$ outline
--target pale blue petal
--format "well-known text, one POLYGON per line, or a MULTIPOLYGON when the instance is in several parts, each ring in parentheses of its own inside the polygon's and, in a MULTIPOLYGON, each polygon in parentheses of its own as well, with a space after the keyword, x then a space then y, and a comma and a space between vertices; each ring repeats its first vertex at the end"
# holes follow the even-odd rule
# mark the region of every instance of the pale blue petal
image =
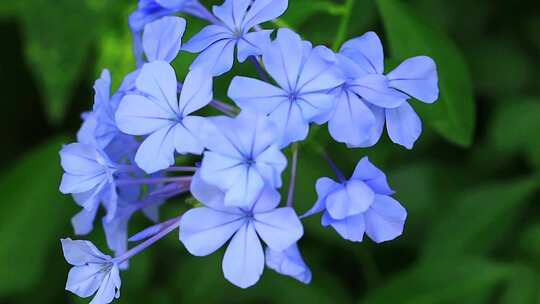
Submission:
POLYGON ((111 302, 115 298, 119 298, 119 291, 121 283, 119 274, 119 270, 117 265, 113 265, 109 272, 104 277, 96 294, 92 300, 89 304, 106 304, 111 302))
POLYGON ((222 267, 225 278, 238 287, 245 288, 252 286, 258 281, 264 269, 264 254, 263 250, 252 223, 246 223, 237 232, 230 243, 224 255, 222 267))
POLYGON ((342 186, 334 181, 327 177, 322 177, 317 180, 316 184, 317 200, 313 207, 308 211, 300 217, 304 218, 323 211, 326 207, 326 202, 327 196, 333 192, 338 190, 342 186))
POLYGON ((281 174, 285 169, 287 165, 287 159, 283 153, 279 149, 276 145, 272 145, 265 150, 257 156, 255 166, 258 171, 264 179, 266 183, 272 187, 276 188, 280 188, 282 184, 281 174))
POLYGON ((384 53, 381 41, 375 32, 368 32, 361 36, 350 40, 344 43, 340 51, 340 53, 350 58, 358 64, 368 74, 382 74, 384 71, 384 53))
POLYGON ((308 93, 300 95, 298 100, 292 101, 297 103, 301 110, 304 120, 312 122, 317 117, 324 116, 324 114, 331 111, 335 104, 335 96, 325 93, 308 93))
POLYGON ((409 103, 405 102, 400 107, 393 109, 386 109, 385 113, 386 115, 386 123, 388 134, 392 141, 403 146, 408 149, 412 149, 422 130, 422 124, 419 117, 409 103))
POLYGON ((201 177, 205 182, 218 187, 222 190, 225 191, 232 187, 237 182, 240 177, 244 175, 245 167, 243 160, 236 158, 232 158, 226 155, 225 155, 210 151, 205 151, 200 170, 201 177))
POLYGON ((230 206, 250 208, 259 196, 264 188, 265 183, 263 179, 255 168, 248 166, 243 166, 244 168, 237 177, 231 187, 226 191, 225 200, 225 205, 230 206))
POLYGON ((160 60, 170 62, 177 56, 181 46, 181 40, 185 30, 186 22, 183 18, 172 16, 164 17, 145 26, 143 37, 143 49, 149 62, 160 60))
POLYGON ((337 141, 353 146, 360 145, 366 141, 369 137, 370 131, 375 125, 375 116, 360 98, 355 94, 345 90, 342 90, 340 94, 336 98, 336 104, 335 111, 332 117, 328 122, 328 129, 331 136, 337 141))
POLYGON ((286 207, 284 208, 279 208, 272 211, 254 214, 254 225, 257 233, 268 246, 274 250, 279 251, 283 251, 298 241, 303 236, 303 226, 294 210, 290 207, 286 207))
POLYGON ((59 190, 64 194, 77 193, 83 193, 94 189, 105 182, 107 178, 106 172, 102 172, 95 175, 75 175, 67 173, 63 174, 59 190))
POLYGON ((78 266, 71 268, 69 272, 65 289, 81 297, 85 298, 90 296, 95 293, 100 287, 108 272, 103 272, 104 264, 87 264, 89 265, 78 266))
POLYGON ((278 30, 277 37, 268 47, 263 54, 263 62, 265 67, 274 80, 285 90, 292 93, 295 88, 303 62, 304 52, 304 45, 299 35, 288 29, 282 28, 278 30))
POLYGON ((191 254, 198 256, 205 256, 215 251, 225 244, 242 225, 245 222, 242 214, 233 212, 225 212, 204 207, 192 209, 184 214, 180 223, 180 240, 191 254))
POLYGON ((91 210, 83 209, 71 218, 71 222, 74 229, 75 235, 85 235, 90 233, 93 229, 93 223, 97 214, 98 208, 95 208, 91 210))
POLYGON ((275 209, 279 205, 281 198, 280 193, 276 190, 270 187, 265 187, 261 194, 253 206, 251 211, 254 213, 258 213, 267 212, 275 209))
POLYGON ((310 284, 312 277, 311 271, 304 261, 296 243, 285 250, 280 252, 273 250, 269 247, 266 248, 266 266, 281 274, 292 277, 305 284, 310 284))
POLYGON ((233 38, 232 33, 226 28, 222 26, 218 25, 210 25, 205 27, 198 33, 194 36, 186 43, 182 46, 182 50, 184 50, 193 53, 198 53, 204 50, 213 44, 224 39, 228 40, 233 38))
POLYGON ((204 147, 198 136, 203 128, 205 123, 206 123, 205 118, 196 116, 188 116, 183 119, 181 123, 176 125, 174 129, 174 139, 176 151, 180 154, 187 154, 189 153, 198 155, 202 153, 204 149, 204 147))
POLYGON ((210 103, 213 97, 212 86, 212 76, 207 71, 199 69, 193 69, 188 74, 185 79, 180 96, 179 107, 181 116, 184 117, 193 112, 202 108, 210 103))
POLYGON ((404 225, 407 215, 406 210, 394 199, 388 196, 380 195, 376 195, 374 203, 371 207, 365 214, 366 228, 366 232, 372 240, 378 243, 394 239, 402 234, 404 225))
POLYGON ((363 236, 366 230, 366 224, 364 218, 364 214, 359 214, 345 218, 340 220, 333 220, 327 211, 323 217, 322 221, 324 226, 331 225, 342 238, 355 242, 360 242, 363 240, 363 236))
POLYGON ((239 29, 241 28, 242 20, 244 20, 246 12, 248 8, 252 1, 250 0, 226 0, 223 4, 219 6, 213 6, 213 11, 214 15, 222 21, 230 30, 239 29))
POLYGON ((82 114, 83 122, 81 126, 76 135, 77 142, 93 146, 98 147, 95 132, 98 125, 97 117, 95 112, 86 112, 82 114))
POLYGON ((94 110, 103 106, 108 106, 110 95, 111 77, 110 72, 105 68, 101 73, 100 78, 95 81, 94 86, 94 107, 93 105, 94 110))
POLYGON ((363 181, 367 184, 378 194, 390 195, 394 193, 388 184, 386 176, 380 169, 375 166, 369 161, 368 157, 363 157, 356 166, 351 179, 358 179, 363 181))
POLYGON ((98 162, 98 158, 104 158, 93 146, 78 143, 74 143, 64 146, 60 152, 61 162, 61 166, 66 172, 77 175, 96 175, 105 171, 103 164, 98 162))
POLYGON ((75 266, 79 266, 84 265, 90 263, 104 263, 112 258, 108 257, 110 256, 105 255, 98 250, 91 242, 82 240, 72 240, 68 238, 61 240, 62 247, 65 259, 70 264, 75 266))
POLYGON ((190 187, 190 191, 194 198, 206 206, 215 209, 222 209, 224 205, 224 192, 219 189, 218 187, 210 185, 203 180, 200 175, 200 169, 194 175, 190 187))
POLYGON ((439 92, 437 71, 435 62, 429 57, 425 56, 419 56, 407 59, 387 75, 387 76, 390 81, 390 86, 407 94, 421 101, 428 103, 434 103, 438 98, 439 92))
POLYGON ((374 75, 368 75, 350 82, 349 83, 350 89, 360 96, 364 100, 377 106, 385 108, 395 108, 400 106, 408 99, 407 95, 389 87, 389 81, 385 76, 372 74, 374 75))
POLYGON ((175 139, 174 132, 175 126, 172 125, 161 129, 153 133, 144 140, 137 152, 135 157, 135 161, 139 167, 149 174, 165 169, 174 164, 175 139))
POLYGON ((177 95, 177 79, 173 67, 168 63, 164 61, 155 61, 144 65, 136 81, 136 86, 139 91, 154 98, 152 100, 165 111, 178 114, 179 113, 177 95))
POLYGON ((375 123, 369 131, 367 137, 365 141, 359 144, 347 144, 348 148, 370 147, 376 144, 379 140, 382 134, 384 128, 385 122, 385 110, 382 108, 373 105, 367 104, 368 107, 373 114, 375 118, 375 123))
POLYGON ((289 101, 287 93, 282 89, 257 79, 245 77, 237 76, 232 80, 228 90, 228 95, 237 105, 243 109, 249 109, 266 114, 270 113, 281 104, 289 101), (251 88, 248 90, 245 88, 251 88))
POLYGON ((116 114, 116 122, 119 129, 126 134, 135 135, 145 135, 150 134, 164 128, 173 123, 176 118, 176 114, 164 107, 153 99, 148 98, 140 95, 127 95, 122 100, 116 114))
POLYGON ((281 137, 278 143, 280 147, 285 147, 291 143, 305 139, 307 137, 309 130, 309 124, 303 117, 301 109, 297 104, 288 102, 290 103, 283 103, 274 111, 269 116, 270 120, 277 125, 280 130, 279 133, 281 137))
POLYGON ((323 92, 337 87, 343 83, 343 79, 339 73, 339 70, 335 67, 336 57, 334 53, 329 49, 323 46, 319 46, 304 52, 304 61, 298 78, 296 87, 300 93, 317 92, 323 92))
POLYGON ((216 117, 210 117, 206 119, 208 123, 204 124, 203 129, 200 134, 200 138, 206 148, 212 151, 216 151, 221 154, 226 155, 232 158, 243 159, 243 152, 236 146, 238 141, 235 132, 237 130, 235 120, 229 117, 223 116, 218 116, 216 117))
POLYGON ((236 43, 234 39, 223 39, 214 43, 204 50, 199 55, 193 62, 190 67, 190 69, 201 69, 205 70, 210 71, 213 76, 219 76, 229 71, 232 67, 234 60, 234 51, 236 43))
POLYGON ((333 192, 327 196, 326 205, 327 210, 333 219, 338 220, 361 213, 367 210, 373 202, 375 194, 366 184, 358 180, 350 180, 338 190, 333 192))
POLYGON ((288 6, 288 0, 258 0, 254 1, 244 18, 242 24, 242 28, 245 30, 249 29, 261 23, 275 19, 283 14, 286 10, 288 6))
POLYGON ((95 187, 88 191, 79 193, 73 193, 72 196, 75 202, 87 210, 93 210, 97 209, 100 203, 101 198, 101 194, 106 186, 107 182, 102 182, 95 187))
POLYGON ((192 0, 155 0, 157 4, 158 3, 161 6, 168 9, 181 9, 181 8, 192 0))
POLYGON ((273 30, 262 30, 260 31, 250 32, 242 35, 238 41, 237 50, 237 54, 239 62, 243 62, 250 56, 261 55, 264 49, 268 47, 271 41, 270 36, 273 30))

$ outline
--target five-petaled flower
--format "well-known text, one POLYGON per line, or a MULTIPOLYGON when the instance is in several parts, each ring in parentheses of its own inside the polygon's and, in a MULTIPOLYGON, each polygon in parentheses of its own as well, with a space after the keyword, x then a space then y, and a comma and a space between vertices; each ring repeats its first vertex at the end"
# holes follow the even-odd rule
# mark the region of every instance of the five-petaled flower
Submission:
POLYGON ((323 211, 322 226, 330 225, 345 239, 357 242, 362 241, 365 232, 371 239, 378 243, 394 239, 402 233, 407 213, 405 209, 391 196, 394 192, 388 185, 385 174, 372 164, 365 156, 357 165, 351 178, 347 181, 336 182, 326 177, 320 178, 316 184, 318 199, 312 209, 301 217, 305 217, 323 211))
POLYGON ((199 154, 204 150, 198 136, 205 121, 203 117, 189 115, 212 101, 212 78, 206 71, 199 69, 193 70, 187 75, 180 94, 180 98, 177 97, 177 81, 174 69, 165 61, 156 61, 144 65, 136 81, 137 93, 127 95, 122 100, 116 114, 116 121, 119 129, 123 132, 133 135, 149 135, 140 146, 135 157, 136 164, 148 173, 153 173, 166 168, 174 164, 174 155, 175 151, 181 154, 199 154))
POLYGON ((309 130, 309 123, 329 112, 334 104, 334 97, 328 91, 338 86, 343 82, 334 68, 335 56, 333 52, 326 47, 320 46, 313 48, 309 42, 301 40, 299 35, 288 29, 279 29, 276 40, 271 43, 265 50, 263 54, 263 63, 268 72, 276 82, 277 86, 255 79, 244 77, 235 77, 232 81, 228 91, 228 96, 243 109, 251 109, 268 115, 270 119, 279 127, 281 138, 278 145, 284 147, 293 142, 305 139, 309 130))
POLYGON ((192 209, 183 216, 180 226, 180 239, 190 253, 197 256, 206 256, 223 246, 230 238, 231 240, 224 255, 222 267, 224 275, 230 282, 242 288, 246 288, 254 285, 262 274, 265 263, 264 251, 260 241, 261 238, 266 245, 276 251, 284 251, 299 240, 303 234, 303 227, 298 217, 293 209, 289 207, 277 208, 280 201, 280 194, 273 189, 267 187, 260 194, 253 206, 246 208, 227 207, 224 203, 224 193, 217 188, 207 184, 196 175, 192 183, 191 190, 193 195, 204 204, 204 207, 192 209))
POLYGON ((265 47, 270 41, 271 30, 262 30, 250 32, 252 28, 259 24, 276 18, 283 14, 288 4, 287 0, 227 0, 220 6, 213 6, 213 12, 220 22, 208 26, 189 40, 183 47, 184 50, 195 53, 201 53, 192 64, 190 68, 205 68, 210 70, 215 77, 230 70, 233 64, 235 47, 237 47, 237 54, 239 62, 244 62, 248 56, 260 55, 265 47))
POLYGON ((89 241, 73 240, 68 238, 61 240, 64 256, 67 262, 73 266, 69 272, 66 286, 66 290, 70 291, 79 296, 85 298, 95 295, 90 304, 105 304, 109 303, 115 298, 119 298, 121 283, 118 266, 111 257, 102 253, 89 241))

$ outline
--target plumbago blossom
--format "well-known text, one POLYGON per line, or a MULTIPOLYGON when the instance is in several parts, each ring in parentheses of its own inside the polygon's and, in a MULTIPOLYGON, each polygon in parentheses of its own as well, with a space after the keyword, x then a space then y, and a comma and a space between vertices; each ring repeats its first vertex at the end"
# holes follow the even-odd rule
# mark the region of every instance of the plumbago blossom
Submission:
POLYGON ((322 226, 331 226, 343 240, 362 242, 365 234, 376 243, 393 240, 403 233, 407 212, 394 197, 385 174, 365 157, 360 160, 348 180, 321 147, 315 149, 336 173, 337 181, 321 176, 313 187, 319 197, 309 211, 295 209, 294 194, 299 154, 307 138, 311 147, 318 144, 314 136, 309 136, 311 124, 327 124, 331 137, 351 148, 372 146, 380 139, 385 124, 392 142, 411 149, 421 133, 421 121, 408 102, 413 98, 429 104, 438 98, 436 65, 431 58, 423 56, 409 58, 385 75, 382 43, 372 31, 345 42, 338 52, 302 39, 300 35, 288 28, 262 29, 259 25, 283 15, 289 5, 287 0, 228 0, 209 11, 196 0, 141 0, 128 20, 133 33, 136 64, 117 89, 111 90, 111 72, 104 70, 94 84, 94 106, 82 115, 83 121, 75 143, 65 145, 60 151, 61 165, 64 171, 59 191, 72 196, 81 209, 71 220, 76 236, 91 234, 97 219, 101 222, 111 256, 105 254, 88 241, 65 239, 61 241, 66 261, 73 266, 68 275, 66 289, 82 297, 92 297, 93 304, 109 303, 120 296, 120 271, 128 271, 130 259, 173 231, 179 231, 179 242, 194 256, 206 256, 225 246, 222 267, 224 279, 243 289, 257 283, 265 267, 306 284, 313 280, 308 258, 302 255, 303 219, 322 213, 322 226), (232 101, 225 102, 214 99, 213 78, 231 70, 234 65, 235 49, 239 63, 249 58, 260 79, 235 75, 225 93, 232 101), (159 211, 162 204, 178 204, 177 197, 190 197, 200 202, 183 214, 163 220, 159 211), (177 12, 201 18, 211 23, 182 45, 184 30, 190 26, 177 12), (173 62, 185 52, 200 53, 187 71, 175 71, 173 62), (130 219, 140 212, 146 216, 149 226, 138 233, 130 230, 130 219), (283 188, 282 172, 290 170, 288 186, 283 188), (187 76, 178 79, 177 73, 187 76), (217 111, 222 115, 208 115, 217 111))

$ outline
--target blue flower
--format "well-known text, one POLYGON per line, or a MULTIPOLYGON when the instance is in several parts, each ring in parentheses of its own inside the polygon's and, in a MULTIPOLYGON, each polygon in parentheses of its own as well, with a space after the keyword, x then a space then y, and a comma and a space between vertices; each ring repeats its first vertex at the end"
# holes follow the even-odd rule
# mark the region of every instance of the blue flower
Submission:
POLYGON ((265 262, 264 254, 260 239, 273 250, 282 251, 288 248, 301 238, 303 231, 302 224, 293 209, 289 207, 281 208, 276 208, 281 200, 278 192, 270 188, 265 188, 251 208, 237 208, 224 206, 224 193, 218 189, 205 183, 195 175, 191 190, 193 195, 204 204, 204 207, 192 209, 183 216, 180 226, 180 239, 190 253, 197 256, 207 256, 218 249, 231 239, 224 256, 222 267, 225 278, 237 286, 244 288, 254 285, 262 274, 265 262))
POLYGON ((201 10, 201 13, 205 13, 204 8, 197 0, 139 0, 138 5, 136 10, 129 15, 129 24, 132 31, 137 32, 142 31, 145 25, 162 17, 175 14, 176 12, 187 11, 197 14, 197 10, 201 10))
POLYGON ((73 240, 69 239, 61 239, 64 256, 67 262, 73 266, 69 272, 66 286, 66 290, 70 291, 79 296, 85 298, 95 295, 90 304, 105 304, 109 303, 115 298, 119 298, 121 283, 118 265, 114 263, 111 257, 104 254, 97 249, 91 242, 78 240, 73 240))
POLYGON ((132 135, 149 135, 140 146, 135 157, 136 164, 148 173, 153 173, 166 168, 174 164, 174 150, 181 154, 200 154, 204 148, 197 137, 205 120, 201 117, 188 115, 207 105, 212 99, 212 77, 204 71, 199 69, 192 71, 187 75, 180 94, 180 98, 177 97, 177 82, 175 72, 169 64, 163 61, 157 61, 144 65, 136 81, 138 93, 124 96, 116 113, 116 123, 122 132, 132 135))
POLYGON ((184 45, 183 49, 190 52, 197 53, 202 52, 192 64, 190 68, 199 68, 203 67, 212 71, 213 76, 220 75, 230 70, 233 64, 235 45, 238 49, 238 59, 241 63, 249 56, 256 55, 260 55, 270 39, 271 30, 264 30, 249 32, 252 28, 259 24, 276 18, 283 14, 287 8, 288 0, 227 0, 220 6, 214 6, 213 11, 219 22, 204 28, 184 45))
POLYGON ((289 276, 305 284, 309 284, 312 278, 312 274, 309 268, 305 263, 296 243, 283 251, 276 251, 267 246, 266 252, 266 265, 270 268, 281 274, 289 276))
POLYGON ((310 123, 317 117, 328 113, 334 105, 334 96, 328 93, 328 91, 342 84, 342 80, 334 70, 335 56, 332 51, 322 46, 313 48, 309 42, 304 41, 293 31, 286 29, 280 29, 275 40, 263 52, 263 62, 267 70, 279 86, 275 86, 259 80, 243 77, 235 77, 232 81, 227 95, 232 99, 243 109, 251 109, 269 115, 270 119, 280 128, 281 139, 279 144, 282 148, 293 142, 305 139, 308 133, 310 123))
POLYGON ((336 107, 329 120, 329 132, 335 140, 345 143, 351 147, 367 147, 373 145, 379 140, 386 120, 387 131, 392 141, 405 147, 411 149, 419 136, 422 128, 420 119, 407 101, 411 96, 426 103, 433 103, 438 97, 438 91, 436 66, 432 59, 426 56, 414 57, 406 60, 388 74, 384 76, 384 55, 382 45, 377 35, 371 31, 360 37, 349 40, 342 47, 338 56, 338 64, 346 81, 342 87, 334 91, 336 95, 336 107))
POLYGON ((90 145, 77 143, 64 146, 60 152, 61 164, 65 172, 62 178, 60 187, 60 191, 65 194, 73 194, 75 201, 87 211, 93 213, 93 215, 102 200, 107 210, 107 218, 112 219, 115 215, 117 204, 117 196, 113 174, 116 172, 116 165, 106 156, 104 152, 90 145))
POLYGON ((377 243, 391 240, 401 235, 407 213, 400 203, 391 197, 393 193, 387 182, 385 174, 372 164, 365 156, 357 165, 350 180, 337 183, 326 177, 317 180, 316 187, 318 199, 313 208, 301 217, 308 216, 325 210, 321 221, 323 226, 331 225, 344 239, 357 242, 362 241, 364 233, 377 243))
POLYGON ((157 61, 162 60, 160 61, 172 62, 177 55, 181 47, 181 40, 185 31, 186 23, 185 19, 178 17, 164 17, 145 26, 143 34, 143 48, 148 62, 157 61))
POLYGON ((265 187, 278 188, 282 185, 281 175, 287 164, 287 160, 276 144, 278 138, 275 125, 270 122, 266 117, 243 110, 235 119, 227 117, 216 117, 211 119, 212 123, 207 126, 204 137, 204 143, 208 150, 204 154, 200 170, 202 179, 206 182, 217 187, 225 192, 225 202, 226 206, 250 207, 265 187))

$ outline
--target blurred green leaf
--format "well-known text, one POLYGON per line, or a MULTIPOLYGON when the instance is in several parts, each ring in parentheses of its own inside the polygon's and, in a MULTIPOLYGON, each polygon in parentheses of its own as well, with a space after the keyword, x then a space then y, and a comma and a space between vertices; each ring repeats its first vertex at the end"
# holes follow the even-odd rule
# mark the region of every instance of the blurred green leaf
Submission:
POLYGON ((526 97, 524 98, 516 98, 509 100, 509 102, 500 103, 497 108, 490 126, 490 139, 495 148, 500 152, 509 153, 515 153, 522 152, 529 157, 529 160, 540 168, 540 137, 532 135, 535 130, 540 130, 540 97, 526 97))
POLYGON ((458 259, 454 260, 441 259, 417 265, 395 276, 380 288, 369 292, 361 303, 393 304, 397 303, 408 304, 463 303, 469 299, 489 292, 508 276, 509 272, 508 268, 490 261, 481 259, 458 259))
POLYGON ((538 276, 531 268, 525 265, 515 265, 507 280, 507 285, 501 298, 500 304, 522 304, 537 303, 540 295, 538 287, 539 283, 538 276))
POLYGON ((473 96, 472 84, 468 69, 463 57, 456 46, 445 34, 426 24, 412 13, 408 6, 397 0, 377 0, 378 5, 387 34, 390 45, 392 57, 403 59, 411 56, 426 55, 431 56, 437 64, 439 77, 440 96, 438 101, 431 105, 418 102, 413 103, 423 119, 430 124, 441 134, 451 141, 461 145, 467 146, 471 144, 475 125, 475 106, 473 96))
POLYGON ((457 197, 456 202, 452 209, 447 211, 441 219, 432 227, 423 247, 424 257, 439 260, 443 257, 449 257, 480 253, 485 254, 504 237, 513 223, 522 206, 527 203, 527 199, 538 189, 538 181, 532 178, 525 178, 520 180, 501 182, 494 182, 462 193, 457 197))
POLYGON ((282 19, 289 25, 294 29, 302 24, 307 20, 317 14, 321 13, 330 15, 337 16, 341 15, 345 13, 345 8, 341 5, 340 5, 328 0, 295 0, 289 2, 289 6, 286 12, 280 19, 282 19))
POLYGON ((46 103, 45 108, 50 119, 54 123, 58 123, 62 120, 67 108, 74 87, 79 79, 82 67, 89 59, 90 52, 95 45, 97 36, 105 21, 115 15, 125 18, 119 26, 126 27, 125 20, 126 15, 120 15, 117 9, 128 4, 119 2, 106 2, 91 0, 78 1, 66 0, 59 0, 52 3, 46 0, 27 0, 16 6, 12 6, 7 12, 16 15, 24 34, 26 56, 34 74, 46 103))
POLYGON ((23 291, 31 286, 41 278, 48 263, 46 259, 53 247, 57 251, 61 251, 59 240, 67 230, 70 216, 74 209, 70 196, 62 195, 58 190, 61 174, 58 152, 65 138, 61 137, 53 139, 33 150, 16 163, 14 167, 2 175, 0 179, 0 211, 3 215, 3 219, 0 223, 0 238, 2 242, 0 249, 0 259, 2 263, 0 270, 0 295, 23 291))

